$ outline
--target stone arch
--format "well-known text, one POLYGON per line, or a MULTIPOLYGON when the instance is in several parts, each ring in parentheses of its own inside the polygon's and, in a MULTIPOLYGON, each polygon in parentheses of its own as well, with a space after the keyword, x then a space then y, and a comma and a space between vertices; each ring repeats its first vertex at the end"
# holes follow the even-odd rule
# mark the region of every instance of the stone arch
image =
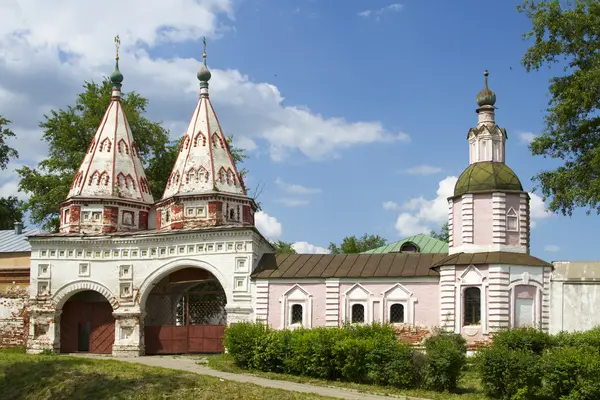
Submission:
POLYGON ((85 280, 78 280, 65 285, 58 289, 52 298, 55 309, 60 310, 68 299, 78 292, 87 291, 94 291, 99 293, 106 298, 106 299, 115 311, 119 306, 117 296, 112 294, 110 290, 104 286, 96 282, 85 280))
POLYGON ((214 266, 204 261, 188 258, 184 258, 169 262, 156 269, 149 275, 145 279, 139 287, 138 303, 143 311, 145 307, 147 299, 155 285, 160 282, 163 278, 172 273, 185 268, 198 268, 203 269, 211 273, 218 281, 226 295, 227 303, 232 303, 233 301, 230 286, 221 272, 214 266))

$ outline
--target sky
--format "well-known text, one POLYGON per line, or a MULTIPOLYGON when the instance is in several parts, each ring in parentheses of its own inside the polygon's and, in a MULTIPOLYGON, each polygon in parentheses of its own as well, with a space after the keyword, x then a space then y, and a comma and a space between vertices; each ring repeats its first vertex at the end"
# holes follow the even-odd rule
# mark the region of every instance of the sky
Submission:
MULTIPOLYGON (((195 75, 201 64, 203 35, 208 39, 208 65, 211 70, 210 96, 225 133, 234 135, 236 145, 245 148, 250 158, 242 165, 251 172, 245 182, 252 191, 259 187, 262 210, 257 216, 257 227, 268 239, 292 242, 299 252, 323 252, 330 242, 340 243, 348 235, 379 234, 390 242, 439 227, 447 220, 447 197, 451 195, 458 175, 469 165, 466 132, 477 124, 475 95, 483 88, 483 70, 490 70, 489 85, 497 94, 496 122, 508 131, 506 162, 516 172, 528 192, 535 188, 532 176, 558 163, 531 155, 527 145, 542 129, 548 101, 548 79, 561 70, 548 69, 527 73, 520 62, 529 44, 521 36, 531 28, 530 21, 516 10, 517 1, 375 0, 105 0, 101 2, 4 0, 0 4, 0 115, 10 119, 18 140, 11 142, 21 156, 0 174, 0 196, 19 195, 16 169, 23 165, 35 166, 48 153, 38 125, 46 112, 73 104, 85 80, 99 81, 113 71, 115 34, 121 37, 120 69, 124 76, 123 91, 135 91, 149 99, 147 118, 163 122, 175 139, 184 134, 197 100, 199 89, 195 75)), ((542 198, 534 192, 531 201, 532 216, 531 253, 545 260, 598 260, 594 233, 599 217, 579 209, 571 218, 547 213, 542 198)))

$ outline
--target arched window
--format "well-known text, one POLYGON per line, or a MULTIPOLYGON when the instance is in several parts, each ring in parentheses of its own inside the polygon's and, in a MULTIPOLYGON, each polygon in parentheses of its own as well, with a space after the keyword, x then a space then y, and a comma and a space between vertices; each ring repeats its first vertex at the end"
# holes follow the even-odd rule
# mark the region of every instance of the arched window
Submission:
POLYGON ((351 319, 352 323, 364 323, 365 319, 365 312, 364 305, 360 304, 353 304, 351 310, 351 319))
POLYGON ((400 252, 403 253, 415 253, 419 252, 418 248, 417 247, 414 243, 410 242, 405 242, 401 247, 400 252))
POLYGON ((506 222, 507 230, 510 231, 518 231, 518 216, 516 212, 513 208, 510 208, 507 213, 506 218, 506 222))
POLYGON ((390 323, 403 323, 404 321, 404 306, 401 304, 396 303, 396 304, 391 305, 390 310, 390 323))
POLYGON ((292 307, 291 312, 291 324, 302 324, 303 320, 303 309, 302 305, 298 304, 294 304, 292 307))
POLYGON ((479 288, 475 287, 470 287, 464 290, 464 326, 473 325, 479 325, 481 321, 481 292, 479 288))

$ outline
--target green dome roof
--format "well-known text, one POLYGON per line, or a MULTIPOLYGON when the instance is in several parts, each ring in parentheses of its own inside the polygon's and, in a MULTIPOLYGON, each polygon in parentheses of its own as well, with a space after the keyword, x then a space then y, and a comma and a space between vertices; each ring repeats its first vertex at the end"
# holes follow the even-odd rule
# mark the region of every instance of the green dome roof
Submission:
POLYGON ((110 77, 111 82, 115 85, 120 85, 123 81, 124 78, 122 74, 119 69, 118 63, 118 59, 117 58, 115 66, 115 70, 113 72, 110 77))
POLYGON ((471 164, 460 176, 455 186, 454 192, 454 196, 459 196, 467 193, 471 193, 495 191, 523 191, 522 185, 519 179, 512 169, 505 164, 500 162, 485 161, 471 164))
POLYGON ((485 82, 485 87, 477 94, 476 99, 477 102, 480 107, 487 106, 494 106, 496 101, 496 97, 495 93, 488 88, 488 76, 489 74, 487 70, 484 72, 485 82))

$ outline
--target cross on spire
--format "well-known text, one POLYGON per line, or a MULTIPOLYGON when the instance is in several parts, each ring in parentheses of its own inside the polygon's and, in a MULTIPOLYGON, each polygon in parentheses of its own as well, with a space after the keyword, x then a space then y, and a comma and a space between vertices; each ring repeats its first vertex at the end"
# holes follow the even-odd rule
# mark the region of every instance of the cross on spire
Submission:
POLYGON ((116 35, 114 39, 115 46, 116 52, 116 60, 119 60, 119 54, 120 42, 121 44, 119 35, 116 35))

